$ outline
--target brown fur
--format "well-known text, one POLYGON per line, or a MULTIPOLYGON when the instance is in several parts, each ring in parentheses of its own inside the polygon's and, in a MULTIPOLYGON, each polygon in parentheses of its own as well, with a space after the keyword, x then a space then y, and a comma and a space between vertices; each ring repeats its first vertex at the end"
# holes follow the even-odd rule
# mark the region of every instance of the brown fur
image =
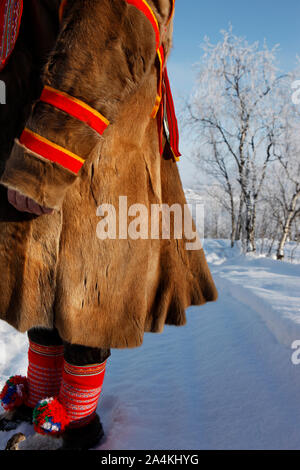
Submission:
MULTIPOLYGON (((96 228, 100 218, 96 216, 96 208, 103 203, 111 203, 117 208, 119 195, 128 196, 128 206, 140 202, 148 207, 153 203, 186 204, 177 166, 169 157, 168 144, 163 159, 159 154, 157 128, 156 122, 150 116, 157 90, 157 71, 154 33, 148 20, 135 8, 120 0, 76 0, 66 9, 64 22, 44 72, 43 81, 86 102, 106 116, 112 122, 101 138, 84 124, 45 104, 36 104, 26 124, 33 130, 87 159, 78 177, 57 165, 33 156, 16 141, 1 179, 3 185, 16 189, 43 205, 57 209, 53 214, 37 217, 18 212, 8 204, 4 187, 1 187, 0 232, 0 266, 1 278, 0 317, 22 331, 37 326, 56 327, 64 341, 92 347, 111 348, 135 347, 142 343, 144 331, 161 332, 165 324, 182 325, 186 322, 185 310, 187 306, 217 299, 217 293, 202 250, 186 251, 185 240, 99 240, 96 236, 96 228)), ((156 13, 162 32, 168 18, 170 0, 154 0, 149 2, 156 13)), ((171 48, 172 23, 162 35, 167 54, 171 48)))

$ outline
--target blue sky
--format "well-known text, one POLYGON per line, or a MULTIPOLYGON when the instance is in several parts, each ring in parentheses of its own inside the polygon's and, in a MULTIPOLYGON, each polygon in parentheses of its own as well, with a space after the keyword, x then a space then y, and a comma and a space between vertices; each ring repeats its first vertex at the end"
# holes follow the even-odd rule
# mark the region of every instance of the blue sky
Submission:
MULTIPOLYGON (((200 46, 206 34, 213 43, 218 42, 221 38, 220 30, 226 29, 231 22, 235 35, 245 36, 249 42, 258 41, 262 44, 265 38, 269 47, 280 44, 280 48, 278 56, 280 67, 287 71, 294 68, 296 54, 300 55, 300 0, 208 0, 176 0, 176 8, 174 26, 174 47, 168 64, 168 68, 176 105, 178 107, 180 97, 190 93, 194 82, 193 64, 200 60, 201 56, 200 46)), ((188 184, 192 177, 193 169, 188 157, 189 150, 187 142, 182 138, 181 151, 187 155, 182 157, 182 161, 179 166, 184 183, 188 184)))

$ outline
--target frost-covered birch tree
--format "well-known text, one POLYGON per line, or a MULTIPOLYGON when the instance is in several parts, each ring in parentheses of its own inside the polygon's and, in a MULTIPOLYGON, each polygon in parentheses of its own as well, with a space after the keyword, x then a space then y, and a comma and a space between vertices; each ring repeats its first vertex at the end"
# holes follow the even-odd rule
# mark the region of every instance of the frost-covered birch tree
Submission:
MULTIPOLYGON (((275 145, 274 155, 277 159, 271 176, 268 180, 265 191, 265 199, 270 209, 270 213, 277 225, 278 238, 277 259, 282 260, 284 257, 284 250, 286 242, 291 235, 292 226, 300 217, 300 136, 299 132, 300 128, 300 110, 296 107, 294 107, 287 101, 282 113, 282 119, 283 123, 281 135, 275 145)), ((294 237, 297 238, 297 233, 294 237)))
POLYGON ((198 66, 198 74, 196 88, 187 106, 188 110, 187 123, 193 127, 196 145, 195 159, 224 189, 224 206, 229 211, 231 219, 231 237, 232 243, 241 236, 245 241, 246 251, 256 251, 255 236, 257 205, 269 167, 274 158, 274 145, 281 128, 281 102, 278 98, 281 77, 276 66, 276 46, 270 50, 265 43, 261 49, 257 42, 250 44, 245 39, 234 35, 231 28, 227 31, 222 31, 223 40, 214 45, 206 37, 203 46, 203 57, 198 66))

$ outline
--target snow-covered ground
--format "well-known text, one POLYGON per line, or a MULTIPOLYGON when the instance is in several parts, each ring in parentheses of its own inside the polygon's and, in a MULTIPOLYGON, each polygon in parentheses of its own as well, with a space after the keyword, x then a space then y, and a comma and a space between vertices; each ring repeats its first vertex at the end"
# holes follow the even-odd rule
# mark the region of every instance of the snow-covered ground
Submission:
MULTIPOLYGON (((183 328, 167 327, 162 335, 146 334, 143 346, 132 350, 113 350, 109 359, 103 391, 98 410, 106 432, 106 439, 98 449, 300 449, 300 365, 294 365, 291 359, 293 352, 291 344, 300 338, 300 264, 280 262, 260 256, 243 256, 238 247, 232 250, 226 240, 205 240, 204 246, 211 269, 219 291, 219 301, 200 307, 192 307, 187 311, 188 323, 183 328)), ((26 372, 27 337, 18 333, 4 323, 0 321, 0 369, 1 385, 10 374, 26 372)), ((4 448, 5 442, 15 431, 0 434, 0 449, 4 448)), ((18 430, 31 434, 33 429, 27 425, 22 425, 18 430)))

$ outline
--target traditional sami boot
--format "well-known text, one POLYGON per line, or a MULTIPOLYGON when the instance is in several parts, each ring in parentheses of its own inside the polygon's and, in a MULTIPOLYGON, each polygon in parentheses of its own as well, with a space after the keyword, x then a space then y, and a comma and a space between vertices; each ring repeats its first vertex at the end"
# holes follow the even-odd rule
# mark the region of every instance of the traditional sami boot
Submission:
POLYGON ((16 429, 21 422, 31 422, 33 410, 36 404, 45 396, 58 396, 62 379, 63 353, 64 348, 62 344, 61 345, 49 346, 41 345, 29 340, 28 363, 28 368, 27 377, 17 376, 10 377, 7 381, 0 395, 1 404, 5 411, 0 418, 0 431, 16 429))
POLYGON ((67 427, 63 435, 63 446, 58 450, 87 450, 99 444, 104 436, 103 428, 99 417, 97 413, 96 413, 91 421, 87 424, 78 428, 71 427, 67 427))
POLYGON ((105 373, 106 361, 96 364, 80 366, 72 365, 64 361, 63 379, 58 399, 53 398, 42 400, 35 408, 33 414, 33 420, 34 428, 37 433, 63 438, 63 444, 60 450, 82 450, 91 448, 98 444, 104 435, 103 429, 98 415, 96 414, 96 410, 102 388, 105 373))

